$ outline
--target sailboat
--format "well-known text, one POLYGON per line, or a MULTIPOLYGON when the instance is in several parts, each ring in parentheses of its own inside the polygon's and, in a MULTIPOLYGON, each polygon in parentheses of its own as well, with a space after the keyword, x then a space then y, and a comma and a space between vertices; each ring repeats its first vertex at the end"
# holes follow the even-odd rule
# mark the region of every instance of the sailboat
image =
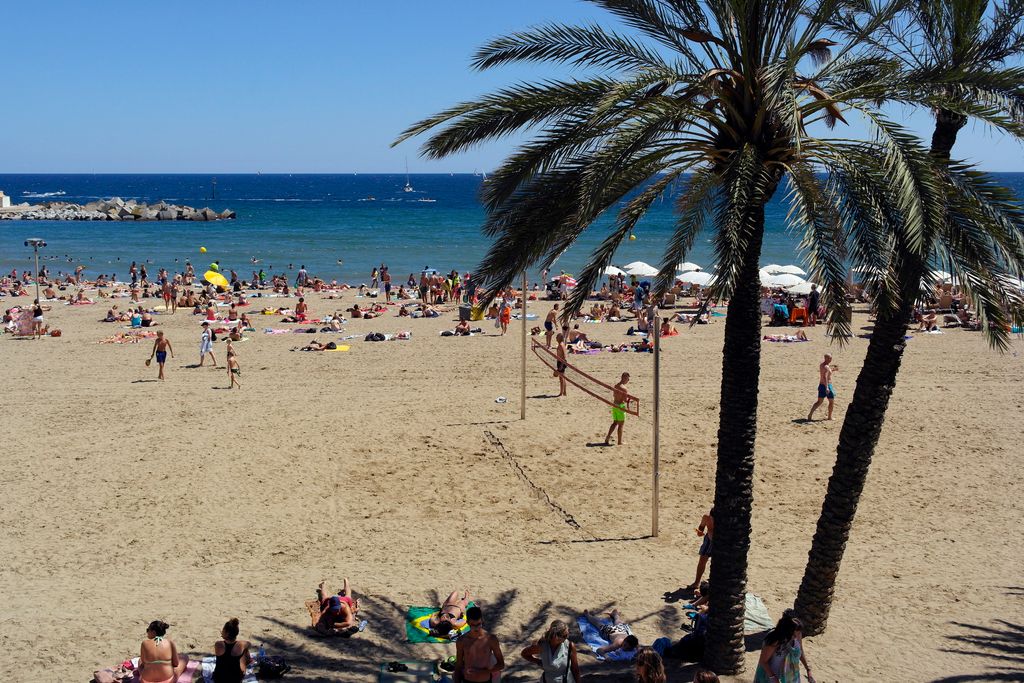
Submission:
POLYGON ((415 191, 411 185, 409 180, 409 176, 408 161, 406 157, 406 182, 404 186, 403 191, 407 193, 415 191))

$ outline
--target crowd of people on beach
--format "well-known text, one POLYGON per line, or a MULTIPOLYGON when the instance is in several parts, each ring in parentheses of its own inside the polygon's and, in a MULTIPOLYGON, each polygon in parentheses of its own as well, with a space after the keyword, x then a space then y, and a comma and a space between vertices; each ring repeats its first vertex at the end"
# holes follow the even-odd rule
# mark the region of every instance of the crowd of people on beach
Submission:
MULTIPOLYGON (((700 662, 709 620, 707 582, 698 582, 710 553, 713 524, 710 513, 703 518, 697 534, 704 535, 697 582, 683 590, 691 591, 691 601, 683 606, 686 634, 676 641, 667 637, 656 638, 650 645, 643 645, 619 610, 598 611, 582 610, 580 624, 599 638, 586 641, 586 650, 599 659, 631 662, 635 682, 642 683, 666 683, 665 661, 700 662)), ((484 609, 470 598, 468 590, 454 591, 423 621, 433 642, 455 644, 455 656, 437 659, 435 680, 452 680, 456 683, 492 683, 499 680, 507 665, 500 639, 486 628, 484 609)), ((169 625, 159 619, 149 623, 137 659, 95 673, 95 683, 112 683, 130 675, 146 683, 175 683, 189 668, 190 660, 167 634, 169 625)), ((800 680, 801 663, 810 682, 814 682, 802 639, 802 625, 792 610, 786 610, 772 629, 765 631, 754 683, 795 683, 800 680)), ((555 618, 540 637, 521 650, 520 658, 537 669, 543 683, 582 683, 587 679, 579 664, 581 651, 573 640, 568 622, 555 618)), ((363 617, 361 602, 354 594, 347 577, 336 594, 326 589, 324 580, 316 587, 316 599, 307 603, 312 620, 311 635, 351 638, 367 629, 369 621, 363 617)), ((287 670, 288 666, 280 657, 267 658, 262 645, 254 658, 251 642, 240 638, 239 619, 228 619, 213 647, 211 679, 215 683, 239 683, 253 667, 263 675, 262 669, 287 670)), ((713 671, 698 667, 693 673, 693 682, 716 683, 719 679, 713 671)), ((388 672, 401 673, 409 668, 401 661, 387 663, 388 672)))

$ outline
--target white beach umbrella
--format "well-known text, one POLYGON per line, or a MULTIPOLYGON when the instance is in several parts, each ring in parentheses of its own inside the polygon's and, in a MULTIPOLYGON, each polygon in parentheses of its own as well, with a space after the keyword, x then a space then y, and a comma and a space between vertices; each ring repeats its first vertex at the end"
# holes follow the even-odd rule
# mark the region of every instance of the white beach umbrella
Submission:
POLYGON ((604 276, 617 276, 626 274, 625 271, 613 266, 607 266, 603 271, 604 276))
POLYGON ((931 279, 941 281, 948 281, 952 276, 951 274, 945 271, 939 270, 935 270, 931 272, 931 279))
POLYGON ((640 266, 650 266, 646 262, 638 261, 634 261, 622 267, 622 269, 628 273, 631 269, 640 266))
POLYGON ((762 285, 773 287, 792 287, 806 281, 801 278, 792 274, 784 274, 778 274, 770 275, 766 278, 762 277, 761 281, 762 285))
POLYGON ((702 286, 708 285, 714 278, 713 274, 703 271, 690 271, 682 274, 676 278, 683 283, 694 284, 702 286))
POLYGON ((812 283, 808 281, 805 281, 789 287, 788 286, 787 291, 794 294, 803 295, 808 295, 811 291, 812 283))
POLYGON ((634 275, 640 277, 653 277, 659 275, 659 270, 656 268, 644 262, 635 262, 625 267, 625 272, 630 275, 634 275))
POLYGON ((782 266, 775 264, 770 264, 763 267, 760 270, 769 274, 775 274, 781 272, 782 266))
POLYGON ((807 274, 804 270, 795 265, 788 265, 778 268, 777 273, 792 274, 794 275, 803 276, 807 274))
POLYGON ((676 266, 677 271, 684 273, 696 271, 701 271, 702 267, 697 264, 690 262, 685 262, 680 264, 676 266))

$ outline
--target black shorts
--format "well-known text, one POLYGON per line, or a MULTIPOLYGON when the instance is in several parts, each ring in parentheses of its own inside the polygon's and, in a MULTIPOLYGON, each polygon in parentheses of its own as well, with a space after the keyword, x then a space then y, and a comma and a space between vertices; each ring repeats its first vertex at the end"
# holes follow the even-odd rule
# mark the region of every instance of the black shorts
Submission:
POLYGON ((562 361, 558 361, 556 365, 556 370, 559 374, 563 374, 566 368, 567 368, 567 364, 566 363, 562 361))
POLYGON ((554 330, 553 324, 549 321, 545 321, 544 326, 546 331, 551 332, 554 330))
POLYGON ((390 293, 391 289, 391 285, 390 282, 388 282, 384 284, 384 289, 386 293, 390 293))

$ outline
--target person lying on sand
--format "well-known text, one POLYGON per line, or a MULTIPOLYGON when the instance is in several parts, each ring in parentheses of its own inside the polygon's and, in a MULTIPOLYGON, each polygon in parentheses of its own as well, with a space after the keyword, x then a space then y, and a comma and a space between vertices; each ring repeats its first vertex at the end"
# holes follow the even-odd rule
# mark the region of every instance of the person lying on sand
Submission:
POLYGON ((319 351, 332 350, 336 348, 335 342, 329 342, 326 344, 321 343, 314 339, 305 346, 297 349, 303 351, 319 351))
POLYGON ((588 610, 584 610, 584 616, 609 644, 598 648, 596 652, 601 655, 621 649, 628 652, 636 650, 639 644, 638 639, 632 632, 629 624, 623 621, 618 610, 614 609, 606 615, 611 623, 606 623, 592 614, 588 610))
POLYGON ((359 601, 353 598, 349 582, 346 576, 343 580, 343 588, 335 595, 328 595, 324 587, 326 581, 321 581, 316 590, 317 599, 320 603, 321 611, 316 630, 323 635, 339 635, 347 637, 360 630, 357 617, 360 608, 359 601))
POLYGON ((466 610, 470 601, 468 590, 464 590, 461 599, 457 591, 453 591, 442 604, 438 612, 430 616, 428 626, 432 636, 444 638, 448 637, 451 631, 461 629, 466 623, 466 610))

